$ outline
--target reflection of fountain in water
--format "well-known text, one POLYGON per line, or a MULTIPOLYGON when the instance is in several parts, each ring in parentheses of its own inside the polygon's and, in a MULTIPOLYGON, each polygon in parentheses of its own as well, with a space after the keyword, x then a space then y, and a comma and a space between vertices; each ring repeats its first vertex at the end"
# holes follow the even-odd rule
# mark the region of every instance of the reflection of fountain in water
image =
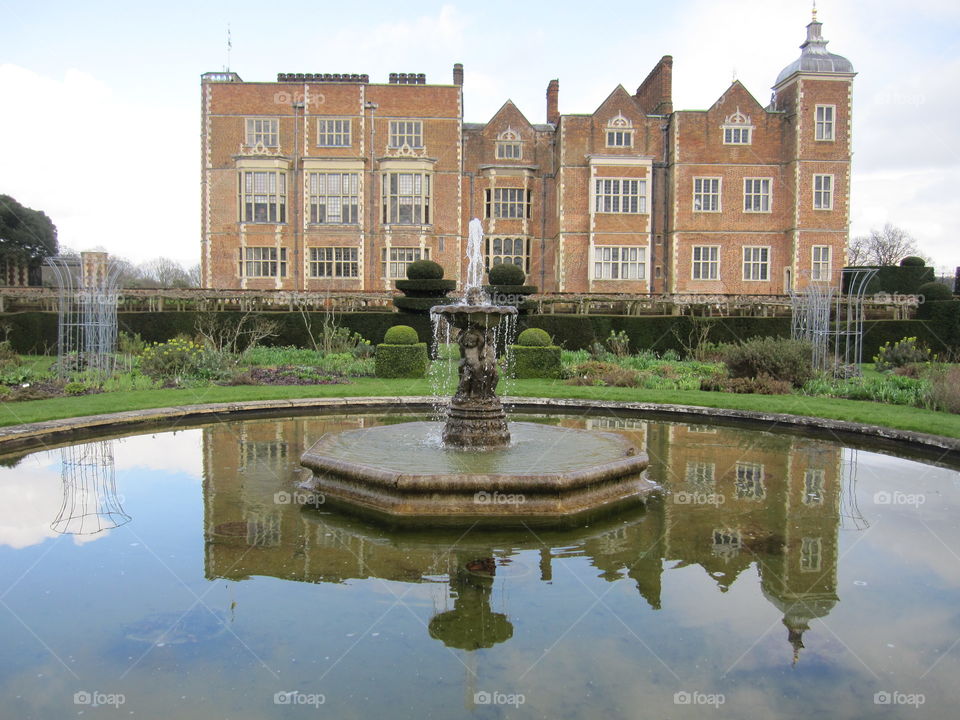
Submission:
POLYGON ((116 492, 113 447, 112 441, 102 441, 66 447, 61 450, 63 500, 59 513, 51 525, 52 529, 58 533, 84 535, 95 534, 124 525, 132 519, 122 508, 121 499, 116 492))

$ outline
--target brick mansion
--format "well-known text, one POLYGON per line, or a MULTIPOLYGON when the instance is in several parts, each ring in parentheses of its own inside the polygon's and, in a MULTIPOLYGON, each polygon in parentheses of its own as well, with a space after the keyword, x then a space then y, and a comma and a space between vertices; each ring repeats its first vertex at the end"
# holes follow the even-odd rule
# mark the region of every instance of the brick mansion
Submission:
POLYGON ((413 260, 427 258, 443 264, 447 277, 463 278, 468 222, 478 216, 485 226, 485 262, 519 264, 542 292, 577 293, 783 294, 812 280, 837 282, 845 261, 849 224, 852 64, 829 51, 814 15, 798 58, 777 75, 770 104, 764 107, 736 80, 708 110, 674 110, 672 98, 672 57, 663 56, 633 94, 620 85, 590 114, 559 114, 559 81, 547 85, 545 123, 533 123, 509 100, 485 123, 463 122, 463 66, 454 64, 451 84, 428 84, 423 74, 392 73, 385 85, 358 74, 280 73, 276 82, 243 82, 235 72, 209 73, 202 76, 202 284, 206 287, 340 292, 389 290, 413 260))

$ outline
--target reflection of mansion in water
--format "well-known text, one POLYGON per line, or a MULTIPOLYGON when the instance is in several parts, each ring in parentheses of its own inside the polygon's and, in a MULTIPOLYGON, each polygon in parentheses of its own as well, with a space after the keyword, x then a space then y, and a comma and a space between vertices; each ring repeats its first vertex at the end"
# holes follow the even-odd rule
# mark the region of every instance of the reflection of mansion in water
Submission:
MULTIPOLYGON (((506 530, 467 534, 451 551, 438 551, 437 536, 414 531, 384 532, 378 525, 325 510, 304 512, 301 504, 310 500, 292 489, 304 472, 298 457, 324 434, 379 424, 370 418, 310 418, 219 424, 204 429, 206 576, 240 580, 254 574, 308 582, 336 582, 373 577, 404 582, 438 582, 437 576, 460 577, 467 568, 495 558, 503 561, 523 550, 539 551, 541 580, 552 580, 552 547, 564 546, 563 557, 586 556, 609 582, 630 576, 648 605, 659 610, 664 560, 676 568, 700 565, 724 593, 747 567, 756 564, 764 597, 782 613, 795 658, 810 620, 826 616, 838 601, 836 592, 843 450, 813 439, 706 426, 652 423, 633 419, 592 418, 585 421, 592 429, 625 433, 650 455, 650 477, 670 491, 650 500, 645 511, 624 511, 591 522, 585 528, 527 533, 506 530)), ((561 420, 561 424, 583 424, 584 420, 561 420)))

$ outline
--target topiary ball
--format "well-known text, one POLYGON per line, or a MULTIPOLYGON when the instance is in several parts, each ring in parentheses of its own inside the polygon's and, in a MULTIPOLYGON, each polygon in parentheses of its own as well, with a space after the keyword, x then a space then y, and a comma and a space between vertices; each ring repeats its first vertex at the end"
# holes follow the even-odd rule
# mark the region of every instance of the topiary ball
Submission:
POLYGON ((516 286, 523 285, 526 276, 522 268, 516 265, 510 264, 499 264, 490 268, 488 275, 490 284, 496 286, 516 286))
POLYGON ((409 264, 407 268, 407 278, 411 280, 430 279, 442 279, 444 274, 444 268, 439 264, 429 260, 418 260, 409 264))
POLYGON ((550 336, 546 331, 539 328, 529 328, 521 332, 517 340, 517 345, 532 347, 547 347, 552 345, 552 340, 550 336))
POLYGON ((947 301, 953 299, 953 294, 947 285, 934 281, 921 284, 917 289, 917 294, 923 296, 925 302, 947 301))
POLYGON ((419 343, 419 339, 415 329, 406 325, 396 325, 389 328, 385 333, 384 340, 384 344, 403 345, 413 345, 419 343))
POLYGON ((924 267, 925 263, 924 259, 916 256, 908 256, 903 258, 900 262, 900 266, 905 267, 924 267))

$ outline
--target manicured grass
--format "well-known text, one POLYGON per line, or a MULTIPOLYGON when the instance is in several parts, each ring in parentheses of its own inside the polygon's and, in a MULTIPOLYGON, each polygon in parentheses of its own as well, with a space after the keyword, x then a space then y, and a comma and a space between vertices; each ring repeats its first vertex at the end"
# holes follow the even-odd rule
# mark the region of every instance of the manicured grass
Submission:
MULTIPOLYGON (((652 390, 612 387, 568 386, 561 381, 541 380, 511 380, 505 390, 512 396, 570 398, 679 404, 803 415, 859 422, 960 438, 960 415, 951 414, 871 402, 789 395, 772 396, 730 394, 698 391, 652 390)), ((119 411, 204 403, 317 397, 433 395, 433 386, 428 379, 392 380, 360 378, 349 384, 306 386, 245 386, 115 392, 69 398, 0 404, 0 426, 119 411)))

